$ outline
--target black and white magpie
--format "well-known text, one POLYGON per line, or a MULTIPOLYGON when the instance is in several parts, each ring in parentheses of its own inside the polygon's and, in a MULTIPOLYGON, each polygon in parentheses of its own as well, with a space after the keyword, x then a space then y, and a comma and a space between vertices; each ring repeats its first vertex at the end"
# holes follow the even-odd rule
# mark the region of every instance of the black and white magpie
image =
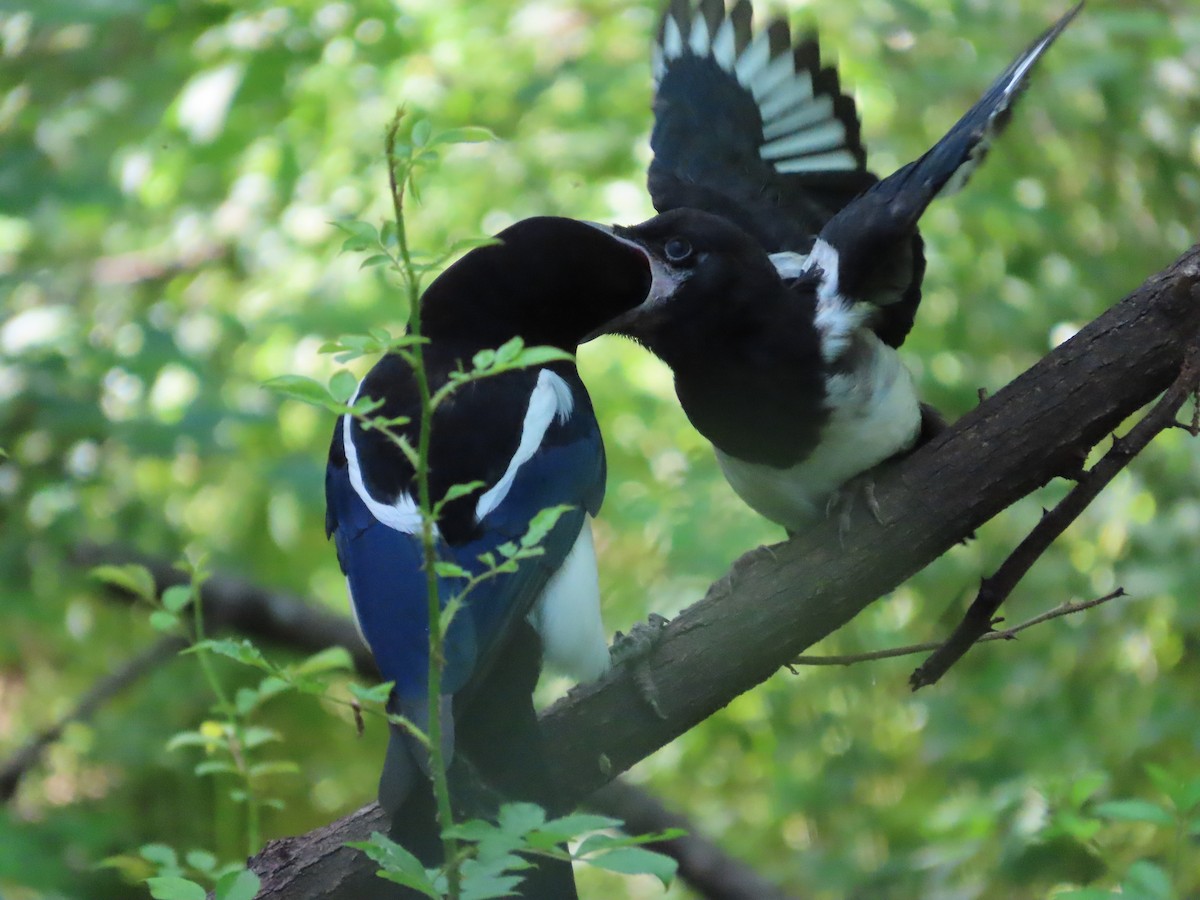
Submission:
MULTIPOLYGON (((610 661, 599 612, 599 595, 590 521, 600 507, 605 485, 605 454, 589 396, 572 362, 555 361, 539 367, 514 370, 463 385, 435 410, 430 433, 429 474, 433 501, 438 503, 453 486, 479 482, 482 487, 446 503, 436 523, 439 557, 473 575, 485 570, 484 554, 501 558, 501 545, 521 541, 535 515, 548 507, 570 506, 542 541, 544 553, 479 584, 469 595, 444 636, 445 670, 440 715, 448 755, 458 747, 505 797, 555 807, 555 796, 540 749, 531 695, 543 658, 581 680, 598 677, 610 661)), ((434 392, 458 369, 470 369, 475 354, 520 336, 526 344, 551 346, 573 353, 583 335, 644 300, 652 284, 646 255, 582 222, 544 217, 524 220, 498 234, 499 244, 474 249, 436 278, 422 298, 425 369, 434 392)), ((334 538, 358 624, 385 679, 395 682, 388 707, 424 728, 429 721, 427 596, 414 468, 392 438, 346 414, 336 423, 326 475, 327 532, 334 538)), ((426 770, 428 754, 412 736, 394 727, 380 783, 380 804, 393 815, 393 835, 430 865, 441 855, 426 770)), ((410 364, 395 353, 382 357, 363 379, 355 396, 383 401, 375 416, 409 420, 393 429, 416 447, 420 393, 410 364)), ((576 896, 569 866, 544 863, 522 885, 522 896, 557 900, 576 896)), ((463 589, 464 577, 438 577, 441 604, 463 589)))
POLYGON ((790 48, 782 22, 752 36, 745 0, 726 15, 722 3, 704 0, 696 10, 677 0, 664 18, 656 53, 657 89, 649 185, 659 215, 639 225, 612 231, 651 254, 656 277, 652 297, 606 329, 634 337, 673 368, 677 394, 690 421, 714 444, 719 464, 732 487, 754 510, 794 531, 811 521, 844 484, 886 460, 913 448, 928 421, 910 374, 896 353, 913 323, 925 264, 917 221, 932 199, 961 188, 1004 126, 1033 66, 1081 7, 1075 7, 1032 44, 930 151, 880 182, 867 172, 852 103, 840 93, 833 72, 821 69, 812 39, 790 48))

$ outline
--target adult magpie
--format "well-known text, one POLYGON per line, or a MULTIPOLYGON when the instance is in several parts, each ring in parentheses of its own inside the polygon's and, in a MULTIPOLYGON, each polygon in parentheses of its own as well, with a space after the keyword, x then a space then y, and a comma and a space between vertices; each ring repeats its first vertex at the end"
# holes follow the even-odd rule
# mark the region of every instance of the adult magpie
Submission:
MULTIPOLYGON (((462 570, 437 579, 441 605, 463 590, 466 578, 486 571, 485 554, 503 562, 503 545, 520 542, 537 513, 549 507, 570 506, 542 541, 543 553, 480 583, 470 593, 445 634, 443 694, 437 711, 427 708, 428 628, 426 583, 414 467, 392 437, 346 414, 336 422, 326 475, 327 533, 333 537, 357 621, 384 678, 395 683, 388 707, 425 729, 432 715, 440 716, 448 758, 458 747, 502 796, 555 807, 556 799, 541 751, 531 695, 543 658, 581 680, 595 678, 608 667, 590 522, 601 505, 605 484, 605 452, 588 394, 572 362, 556 361, 538 367, 513 370, 460 386, 434 413, 429 438, 429 480, 434 503, 447 499, 436 522, 438 557, 462 570), (479 485, 464 497, 450 494, 454 485, 479 485)), ((518 222, 497 235, 500 243, 471 250, 432 282, 422 298, 424 368, 435 392, 479 353, 519 336, 528 345, 545 345, 573 353, 583 335, 644 300, 652 282, 646 254, 582 222, 542 216, 518 222)), ((430 865, 441 857, 425 749, 411 735, 393 727, 379 787, 380 804, 393 816, 393 836, 430 865)), ((419 388, 413 370, 399 354, 382 357, 362 380, 355 396, 383 401, 372 415, 400 421, 392 435, 419 443, 419 388)), ((569 865, 542 864, 524 883, 522 896, 557 900, 576 896, 569 865)))
POLYGON ((1034 65, 1083 4, 1066 14, 1012 63, 971 109, 928 152, 880 182, 867 172, 852 103, 840 94, 833 71, 822 69, 812 39, 790 47, 783 22, 752 36, 745 1, 726 15, 722 3, 703 0, 697 10, 676 1, 665 15, 656 54, 657 89, 649 185, 659 216, 631 228, 614 227, 613 232, 648 251, 658 277, 651 298, 607 328, 637 339, 672 367, 678 396, 689 419, 714 445, 720 466, 732 487, 754 510, 794 531, 811 521, 844 484, 882 462, 912 449, 933 419, 921 406, 912 377, 895 352, 912 326, 925 264, 916 223, 931 200, 960 189, 1005 125, 1034 65))

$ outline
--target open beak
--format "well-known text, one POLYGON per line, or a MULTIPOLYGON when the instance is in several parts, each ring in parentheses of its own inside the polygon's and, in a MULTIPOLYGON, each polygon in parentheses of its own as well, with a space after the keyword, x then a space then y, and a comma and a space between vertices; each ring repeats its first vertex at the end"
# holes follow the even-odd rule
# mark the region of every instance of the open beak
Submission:
POLYGON ((610 226, 590 221, 586 223, 644 254, 650 266, 652 279, 646 298, 638 305, 609 321, 584 337, 581 343, 585 343, 604 334, 620 333, 636 337, 637 323, 649 313, 659 307, 674 294, 682 280, 680 274, 670 267, 643 244, 631 236, 630 230, 621 226, 610 226))

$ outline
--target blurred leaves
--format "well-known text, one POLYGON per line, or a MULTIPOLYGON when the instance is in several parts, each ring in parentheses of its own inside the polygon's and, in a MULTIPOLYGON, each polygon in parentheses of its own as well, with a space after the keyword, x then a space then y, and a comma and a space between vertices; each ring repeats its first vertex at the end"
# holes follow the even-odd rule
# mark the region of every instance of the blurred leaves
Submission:
MULTIPOLYGON (((402 348, 408 309, 389 267, 362 261, 395 252, 381 136, 397 103, 433 123, 420 147, 441 157, 409 216, 419 264, 435 267, 520 217, 548 214, 633 223, 652 212, 643 187, 651 106, 648 48, 659 10, 640 0, 268 2, 36 0, 0 11, 0 489, 0 756, 10 752, 154 636, 143 614, 114 606, 68 560, 77 541, 118 542, 173 559, 189 543, 208 550, 212 566, 345 610, 344 583, 323 531, 322 465, 335 413, 376 354, 402 348), (441 135, 478 123, 497 140, 430 146, 441 135), (302 377, 277 393, 261 385, 284 374, 302 377)), ((1176 827, 1099 815, 1101 810, 1194 810, 1200 767, 1199 455, 1181 431, 1160 438, 1036 567, 1012 601, 1013 621, 1123 585, 1139 602, 1096 609, 975 650, 944 686, 915 698, 906 689, 907 662, 781 674, 659 753, 633 773, 729 848, 801 897, 1044 897, 1061 888, 1152 892, 1161 871, 1181 898, 1199 892, 1200 865, 1171 869, 1176 827)), ((1007 132, 965 192, 932 208, 922 223, 930 257, 922 307, 904 354, 928 400, 955 417, 973 408, 979 387, 993 391, 1195 240, 1200 210, 1200 14, 1190 6, 1093 0, 1040 67, 1007 132)), ((245 848, 210 827, 227 798, 163 743, 207 718, 210 700, 192 666, 173 664, 92 722, 69 730, 0 818, 0 890, 5 896, 127 898, 131 887, 95 861, 153 841, 234 858, 245 848)), ((609 630, 688 604, 748 546, 783 537, 739 504, 675 404, 669 372, 635 347, 608 337, 582 348, 578 360, 604 429, 611 483, 595 533, 609 630)), ((1037 1, 811 2, 791 12, 793 22, 819 25, 824 52, 856 96, 873 167, 884 173, 926 149, 1056 12, 1037 1)), ((315 720, 301 658, 264 673, 231 640, 218 664, 239 709, 284 739, 304 778, 277 780, 286 810, 264 813, 268 836, 310 829, 364 802, 373 792, 387 729, 372 716, 360 741, 351 708, 323 701, 331 714, 315 720)), ((813 652, 852 653, 938 637, 952 624, 975 587, 1064 488, 1055 484, 1002 516, 813 652)), ((584 896, 653 896, 657 884, 582 869, 584 896)), ((175 630, 186 597, 164 596, 158 625, 175 630)), ((149 586, 135 569, 104 573, 141 597, 149 586)), ((377 705, 387 693, 349 687, 377 705)))

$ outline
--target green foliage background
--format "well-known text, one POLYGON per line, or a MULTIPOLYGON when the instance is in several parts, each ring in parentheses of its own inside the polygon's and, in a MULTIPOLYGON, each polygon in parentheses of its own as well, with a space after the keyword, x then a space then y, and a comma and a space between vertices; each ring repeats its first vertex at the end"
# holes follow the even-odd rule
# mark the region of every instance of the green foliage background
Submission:
MULTIPOLYGON (((11 0, 0 7, 0 432, 0 734, 0 758, 66 711, 87 687, 154 639, 143 613, 112 603, 68 560, 79 542, 115 543, 174 558, 189 543, 209 552, 212 566, 344 610, 344 586, 323 533, 322 467, 331 422, 317 410, 265 392, 262 381, 289 372, 327 378, 334 364, 316 348, 336 334, 403 325, 399 293, 380 270, 359 271, 329 220, 388 215, 381 133, 397 102, 449 126, 486 125, 500 141, 454 148, 411 212, 414 241, 431 249, 538 213, 632 222, 652 213, 643 186, 649 124, 648 46, 658 17, 654 3, 598 0, 224 3, 201 0, 11 0)), ((1148 764, 1186 781, 1200 779, 1200 462, 1183 431, 1158 439, 1036 568, 1011 602, 1010 622, 1124 585, 1133 597, 972 652, 942 685, 912 696, 905 683, 915 659, 779 674, 631 773, 733 852, 802 897, 1041 898, 1066 885, 1113 886, 1137 859, 1176 871, 1176 896, 1200 893, 1200 845, 1147 822, 1101 823, 1090 803, 1113 798, 1163 799, 1148 764)), ((954 416, 972 408, 978 388, 995 390, 1194 241, 1200 206, 1200 11, 1191 3, 1094 0, 1051 52, 992 158, 964 194, 935 206, 923 221, 930 259, 923 308, 905 352, 927 398, 954 416)), ((196 758, 163 749, 169 735, 203 721, 210 702, 193 662, 176 661, 59 742, 0 816, 0 892, 11 898, 126 897, 138 892, 96 862, 152 840, 237 858, 242 847, 225 785, 190 775, 196 758)), ((695 598, 746 548, 782 537, 737 502, 675 404, 668 372, 638 349, 608 337, 579 355, 606 434, 612 480, 598 534, 608 626, 624 629, 651 610, 670 615, 695 598)), ((885 174, 929 145, 1055 13, 1039 0, 814 0, 788 12, 792 20, 816 25, 857 97, 874 168, 885 174)), ((1010 510, 816 650, 846 653, 943 636, 975 586, 1064 489, 1057 484, 1010 510)), ((304 775, 277 781, 286 808, 266 820, 272 837, 313 828, 371 798, 383 743, 378 726, 359 740, 345 714, 294 696, 267 709, 304 775)), ((585 897, 659 897, 656 882, 586 872, 585 897)))

